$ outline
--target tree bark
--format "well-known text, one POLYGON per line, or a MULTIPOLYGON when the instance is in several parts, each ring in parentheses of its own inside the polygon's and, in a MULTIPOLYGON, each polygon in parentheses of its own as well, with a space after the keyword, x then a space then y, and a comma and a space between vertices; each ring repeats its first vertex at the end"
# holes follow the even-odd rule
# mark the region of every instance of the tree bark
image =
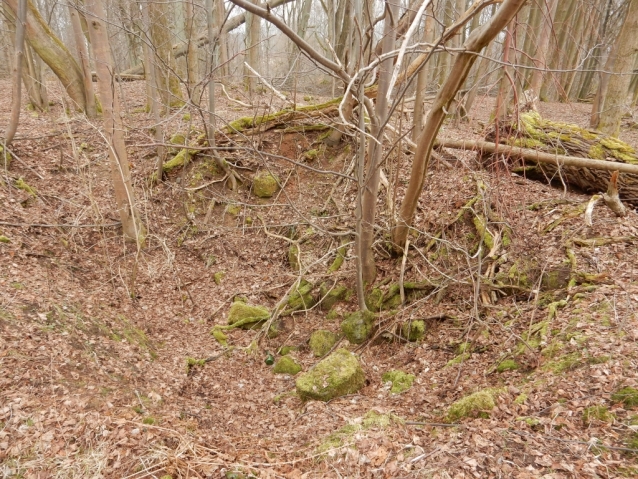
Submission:
MULTIPOLYGON (((27 10, 26 33, 27 40, 33 49, 51 69, 60 80, 76 108, 81 111, 86 111, 86 97, 81 69, 69 51, 48 26, 32 2, 28 0, 27 10)), ((3 0, 15 13, 17 9, 18 0, 3 0)))
POLYGON ((613 74, 609 80, 606 93, 603 99, 598 130, 613 136, 618 136, 620 128, 621 119, 625 109, 632 72, 638 53, 638 0, 630 0, 625 19, 617 40, 616 45, 613 74))
POLYGON ((164 107, 167 111, 173 106, 177 106, 182 104, 182 96, 180 90, 179 80, 175 74, 176 69, 175 60, 171 47, 168 14, 168 3, 164 0, 157 0, 149 4, 149 11, 151 23, 150 28, 151 38, 155 53, 155 66, 156 70, 155 74, 161 99, 164 107))
POLYGON ((104 118, 104 132, 108 143, 112 177, 114 186, 117 206, 125 237, 136 242, 138 247, 142 247, 144 243, 146 232, 135 205, 135 201, 124 138, 124 127, 121 118, 119 100, 116 94, 114 70, 105 22, 106 14, 101 0, 85 0, 86 9, 93 15, 89 22, 89 33, 96 64, 97 78, 104 118))
MULTIPOLYGON (((376 276, 376 269, 372 247, 374 239, 374 229, 377 199, 379 187, 381 162, 383 154, 383 128, 388 118, 388 106, 387 95, 394 63, 392 58, 387 58, 379 65, 379 86, 375 110, 375 119, 371 118, 371 132, 378 142, 369 141, 367 173, 363 187, 362 202, 361 208, 362 212, 361 230, 356 243, 357 254, 360 258, 362 269, 362 277, 365 284, 372 284, 376 276)), ((398 5, 394 1, 386 0, 386 12, 384 24, 383 53, 387 53, 393 50, 396 38, 394 19, 398 19, 398 5)))
POLYGON ((394 247, 397 251, 401 251, 405 243, 425 180, 433 145, 442 123, 446 115, 447 107, 463 84, 476 58, 475 54, 481 51, 514 17, 526 0, 504 0, 494 16, 482 26, 470 35, 464 46, 466 51, 459 54, 445 83, 438 92, 428 116, 425 129, 418 142, 414 158, 408 187, 399 213, 399 217, 392 233, 394 247))
POLYGON ((85 37, 81 25, 80 14, 77 9, 77 0, 73 6, 70 2, 68 6, 76 49, 80 62, 83 74, 83 82, 86 95, 86 113, 88 118, 96 118, 97 112, 93 88, 92 73, 90 69, 88 50, 85 41, 85 37))
POLYGON ((16 14, 15 42, 14 44, 15 60, 13 66, 13 85, 11 111, 9 121, 4 140, 6 145, 10 145, 16 133, 20 115, 21 101, 22 72, 23 66, 27 8, 27 4, 26 0, 20 0, 16 14))

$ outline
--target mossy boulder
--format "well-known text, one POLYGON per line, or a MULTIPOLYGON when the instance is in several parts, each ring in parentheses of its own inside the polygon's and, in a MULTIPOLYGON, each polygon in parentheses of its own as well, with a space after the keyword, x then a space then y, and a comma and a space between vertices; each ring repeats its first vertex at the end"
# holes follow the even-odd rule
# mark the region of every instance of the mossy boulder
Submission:
POLYGON ((254 176, 252 188, 253 194, 260 198, 270 198, 277 192, 279 188, 279 184, 277 178, 268 171, 261 171, 254 176))
POLYGON ((347 339, 354 344, 360 344, 366 341, 370 336, 374 327, 375 314, 369 311, 359 311, 347 315, 341 325, 342 331, 347 339))
POLYGON ((287 310, 282 314, 289 314, 295 311, 308 309, 316 304, 316 298, 312 295, 312 291, 315 285, 303 279, 302 279, 297 287, 289 296, 287 303, 287 310))
POLYGON ((293 359, 289 356, 283 356, 276 362, 273 368, 273 372, 276 374, 284 374, 295 375, 301 371, 302 367, 293 359))
POLYGON ((621 402, 625 408, 632 408, 638 405, 638 389, 630 387, 626 387, 621 389, 614 393, 611 397, 613 401, 617 402, 621 402))
POLYGON ((511 359, 507 359, 505 360, 500 362, 497 367, 496 370, 500 373, 519 369, 519 364, 515 361, 511 359))
POLYGON ((349 290, 344 286, 340 285, 336 285, 332 287, 327 283, 325 282, 320 285, 320 295, 321 301, 320 306, 322 310, 328 311, 332 309, 337 302, 347 299, 349 294, 349 290))
POLYGON ((235 301, 230 308, 228 318, 228 325, 235 327, 239 327, 243 329, 251 329, 259 325, 270 318, 270 312, 267 308, 260 306, 252 306, 240 301, 235 301))
POLYGON ((331 331, 323 330, 317 330, 312 333, 310 337, 309 344, 310 349, 315 357, 320 357, 324 356, 329 353, 332 348, 336 343, 338 339, 337 335, 331 331))
MULTIPOLYGON (((184 134, 180 132, 177 132, 171 136, 168 142, 173 145, 181 146, 185 146, 186 144, 186 138, 184 134)), ((180 149, 179 147, 174 147, 169 150, 172 154, 176 154, 180 149)))
POLYGON ((424 321, 420 320, 416 320, 414 321, 405 322, 401 326, 401 336, 409 341, 413 342, 421 340, 425 336, 426 327, 424 321))
POLYGON ((328 401, 334 398, 357 392, 365 383, 365 375, 356 356, 345 349, 339 349, 318 363, 315 368, 299 377, 296 382, 296 390, 302 400, 315 400, 328 401))
POLYGON ((392 385, 390 391, 395 394, 399 394, 409 389, 412 385, 414 381, 415 377, 414 375, 405 373, 405 372, 398 370, 394 370, 386 372, 382 375, 382 379, 383 383, 388 383, 389 381, 392 385))
POLYGON ((447 417, 449 421, 454 422, 465 417, 471 416, 488 417, 490 413, 496 405, 496 399, 498 391, 488 389, 479 391, 458 400, 451 405, 448 410, 447 417))
MULTIPOLYGON (((402 305, 400 290, 401 288, 399 283, 391 283, 385 292, 379 288, 374 288, 367 294, 365 299, 366 305, 370 310, 376 312, 384 310, 390 310, 398 308, 402 305)), ((437 286, 429 282, 417 282, 405 281, 403 285, 406 303, 413 301, 426 296, 432 292, 437 286)))

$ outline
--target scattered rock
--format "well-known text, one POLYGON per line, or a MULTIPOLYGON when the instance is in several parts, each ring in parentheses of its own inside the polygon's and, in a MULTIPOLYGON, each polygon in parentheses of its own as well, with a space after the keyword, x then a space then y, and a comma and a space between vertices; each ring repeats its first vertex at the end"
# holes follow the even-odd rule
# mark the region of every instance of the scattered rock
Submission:
POLYGON ((374 324, 375 314, 369 311, 358 311, 347 316, 341 324, 341 328, 344 334, 349 341, 354 344, 360 344, 367 340, 371 334, 374 324))
POLYGON ((448 411, 447 417, 449 421, 454 422, 465 417, 472 416, 488 417, 489 413, 496 405, 495 398, 498 392, 497 390, 486 389, 472 394, 458 400, 451 405, 448 411))
POLYGON ((273 368, 273 372, 276 374, 284 374, 295 375, 301 371, 302 367, 293 359, 289 356, 283 356, 276 362, 273 368))
POLYGON ((309 346, 315 357, 321 357, 326 355, 332 348, 338 340, 337 335, 330 331, 324 330, 317 330, 312 333, 309 342, 309 346))
POLYGON ((252 188, 253 194, 260 198, 270 198, 277 192, 279 188, 279 184, 277 178, 269 172, 265 171, 261 171, 254 176, 252 188))
POLYGON ((414 381, 415 377, 414 375, 405 373, 405 372, 398 370, 393 370, 387 372, 382 375, 382 379, 383 383, 391 382, 392 386, 390 391, 395 394, 399 394, 409 389, 412 385, 414 381))
POLYGON ((298 286, 290 295, 287 303, 288 307, 286 311, 281 314, 286 315, 295 311, 308 309, 316 304, 316 298, 311 293, 315 285, 305 280, 303 278, 298 286))
POLYGON ((320 285, 320 295, 321 301, 320 305, 321 309, 327 311, 332 309, 337 302, 347 299, 349 294, 349 290, 344 286, 340 285, 336 285, 332 287, 327 283, 325 282, 320 285))
POLYGON ((401 336, 409 341, 413 342, 421 340, 424 336, 426 327, 424 321, 420 320, 416 320, 403 323, 401 327, 401 336))
POLYGON ((357 392, 365 384, 365 375, 356 356, 345 349, 339 349, 318 363, 313 370, 304 374, 297 379, 296 384, 297 393, 302 400, 318 400, 327 401, 334 398, 357 392))
POLYGON ((260 306, 251 306, 240 301, 235 301, 231 306, 229 311, 228 324, 235 327, 240 327, 243 329, 251 329, 270 318, 270 313, 267 308, 260 306))

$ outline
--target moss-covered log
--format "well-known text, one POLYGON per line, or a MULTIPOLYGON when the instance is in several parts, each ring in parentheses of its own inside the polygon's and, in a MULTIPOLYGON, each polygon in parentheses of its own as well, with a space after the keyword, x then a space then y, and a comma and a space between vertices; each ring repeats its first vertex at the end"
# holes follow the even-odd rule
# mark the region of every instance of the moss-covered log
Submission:
MULTIPOLYGON (((501 123, 498 139, 500 144, 536 150, 551 154, 592 159, 638 166, 638 154, 632 146, 608 135, 572 124, 544 120, 537 112, 528 112, 520 115, 519 119, 501 123)), ((589 193, 603 192, 607 190, 613 167, 606 171, 580 166, 559 165, 538 162, 534 164, 533 171, 550 180, 562 180, 567 184, 589 193)), ((618 181, 621 200, 638 205, 638 174, 622 173, 618 181)), ((493 129, 485 138, 489 141, 495 141, 497 136, 493 129)), ((530 169, 525 169, 526 173, 530 174, 530 169)))

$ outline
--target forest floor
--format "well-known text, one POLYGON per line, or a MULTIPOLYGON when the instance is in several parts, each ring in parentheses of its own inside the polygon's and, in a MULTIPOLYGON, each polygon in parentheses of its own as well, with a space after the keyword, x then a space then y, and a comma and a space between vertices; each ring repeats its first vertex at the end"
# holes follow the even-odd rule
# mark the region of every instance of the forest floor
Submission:
MULTIPOLYGON (((17 157, 0 173, 0 351, 0 476, 32 478, 217 478, 497 477, 593 478, 638 476, 638 398, 617 393, 624 388, 638 388, 638 213, 617 219, 604 205, 595 207, 592 227, 585 224, 582 211, 590 196, 536 182, 500 169, 489 171, 478 166, 473 153, 447 150, 445 162, 434 161, 422 195, 404 271, 405 281, 433 281, 437 287, 432 293, 380 314, 375 339, 357 347, 342 339, 339 345, 357 353, 367 378, 360 392, 326 402, 302 402, 295 393, 295 378, 274 373, 264 359, 286 345, 306 372, 319 361, 306 346, 313 330, 325 329, 339 333, 342 316, 357 309, 356 297, 338 303, 329 314, 318 306, 282 318, 280 335, 255 342, 258 330, 228 330, 226 347, 211 335, 212 326, 226 324, 229 307, 235 295, 272 309, 301 277, 315 285, 326 282, 354 289, 355 263, 350 243, 341 269, 328 273, 343 237, 335 234, 354 229, 354 185, 270 155, 280 155, 315 169, 346 172, 354 154, 345 145, 327 149, 314 142, 319 135, 277 131, 235 137, 236 144, 259 147, 260 154, 242 148, 224 154, 244 180, 237 193, 226 189, 210 158, 200 154, 157 186, 149 184, 155 161, 149 114, 145 113, 142 82, 123 84, 127 144, 138 203, 149 229, 145 250, 124 242, 118 226, 106 147, 97 123, 66 114, 60 90, 50 84, 53 106, 47 115, 24 111, 13 148, 17 157), (275 172, 284 187, 272 199, 259 199, 251 193, 250 178, 263 168, 275 172), (449 418, 451 404, 475 392, 485 392, 495 402, 455 421, 449 418), (488 257, 474 220, 482 215, 504 240, 495 259, 488 257), (512 281, 512 290, 475 295, 488 268, 512 281), (394 395, 381 376, 392 369, 415 375, 411 389, 394 395), (404 341, 396 327, 414 320, 425 320, 427 334, 417 342, 404 341), (302 274, 290 267, 288 237, 300 237, 302 274), (187 358, 212 360, 187 369, 187 358), (585 242, 593 238, 616 239, 598 246, 585 242), (428 248, 431 238, 441 231, 441 239, 428 248)), ((412 157, 403 155, 401 166, 385 169, 391 181, 398 176, 398 190, 379 194, 378 284, 383 288, 400 280, 403 259, 389 256, 383 241, 390 221, 389 202, 402 197, 412 157)), ((441 134, 447 138, 481 139, 493 100, 485 97, 476 103, 470 124, 446 123, 441 134)), ((541 104, 542 116, 587 126, 590 104, 541 104)), ((198 118, 175 110, 166 128, 171 133, 202 127, 198 118)), ((251 112, 220 95, 219 115, 228 121, 251 112)), ((624 127, 620 138, 638 148, 638 131, 624 127)), ((277 104, 265 96, 256 102, 263 112, 277 104)), ((6 123, 10 103, 5 94, 0 116, 6 123)))

